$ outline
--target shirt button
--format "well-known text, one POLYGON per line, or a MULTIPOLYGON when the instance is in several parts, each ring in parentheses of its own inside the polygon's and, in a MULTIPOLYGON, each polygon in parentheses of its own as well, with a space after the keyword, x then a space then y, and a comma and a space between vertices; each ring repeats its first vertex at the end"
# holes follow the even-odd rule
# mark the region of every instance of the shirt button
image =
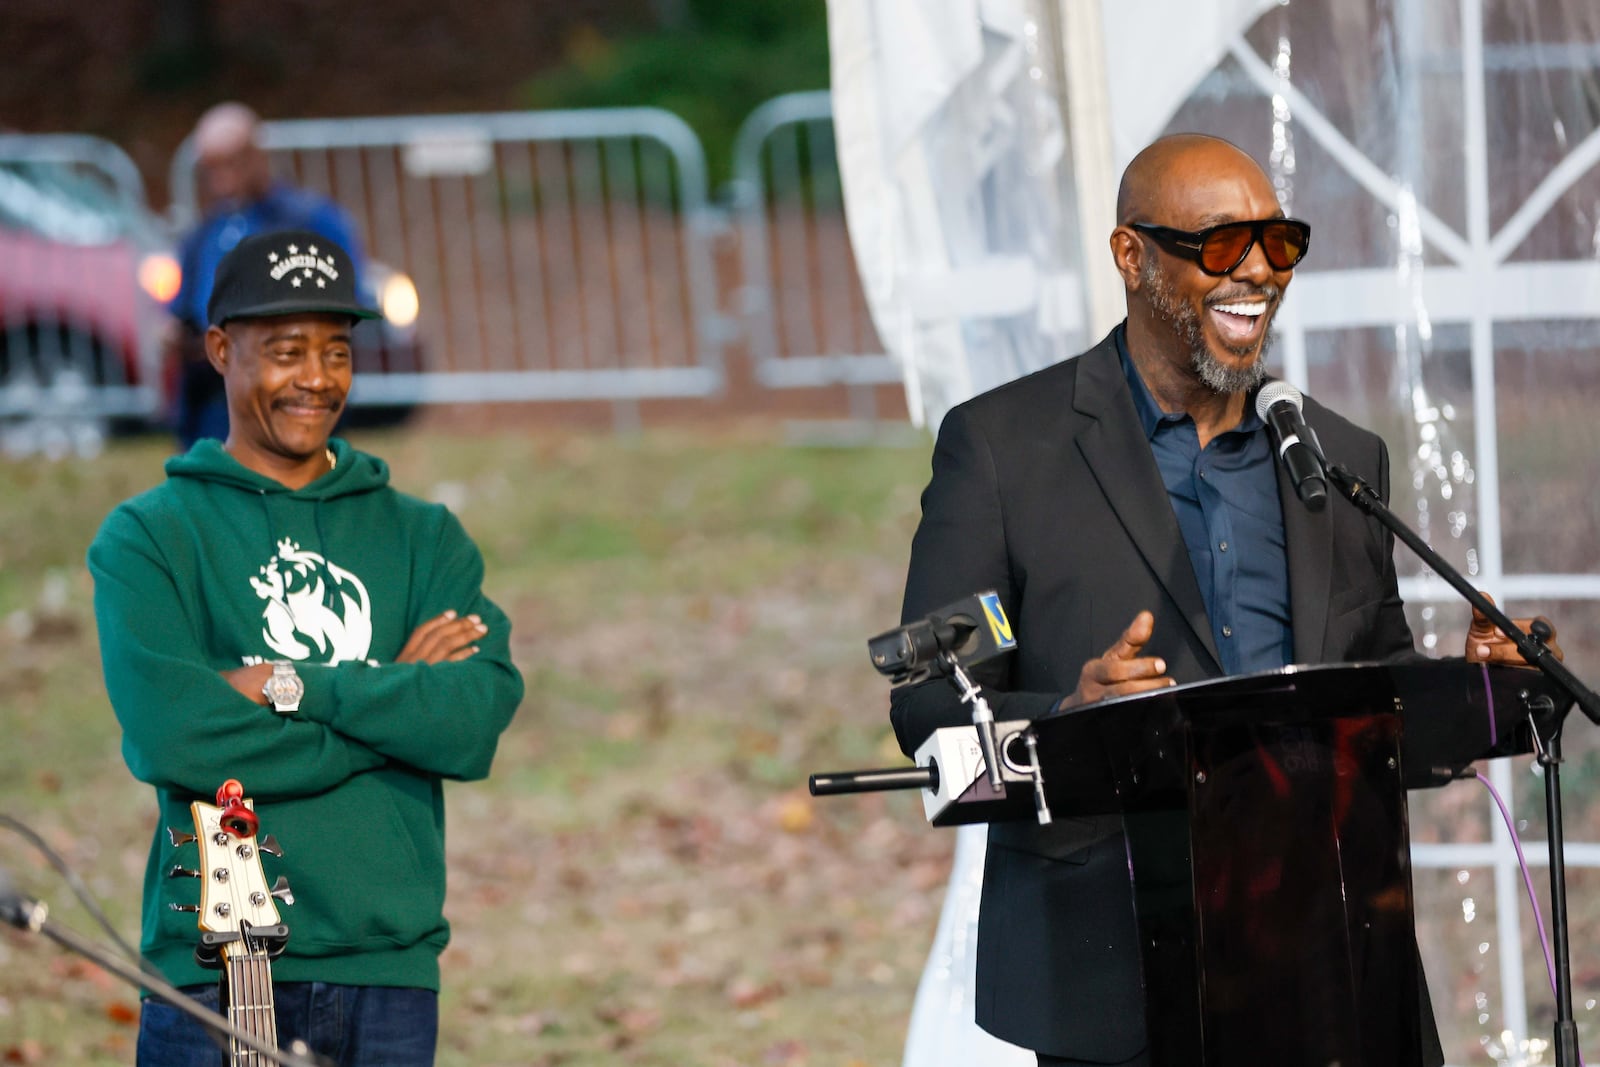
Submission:
POLYGON ((1233 632, 1231 626, 1225 625, 1222 628, 1222 635, 1226 638, 1230 638, 1233 632))
POLYGON ((1220 551, 1225 553, 1228 549, 1228 542, 1224 540, 1219 543, 1219 547, 1220 551))

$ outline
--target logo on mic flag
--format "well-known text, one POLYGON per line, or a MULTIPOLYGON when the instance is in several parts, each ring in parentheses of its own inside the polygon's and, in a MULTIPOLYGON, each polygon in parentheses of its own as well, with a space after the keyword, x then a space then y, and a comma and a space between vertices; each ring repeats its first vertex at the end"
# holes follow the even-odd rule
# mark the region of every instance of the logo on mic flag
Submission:
POLYGON ((991 591, 981 594, 979 598, 983 611, 997 650, 1003 650, 1014 648, 1016 644, 1009 622, 1002 607, 997 593, 991 591))

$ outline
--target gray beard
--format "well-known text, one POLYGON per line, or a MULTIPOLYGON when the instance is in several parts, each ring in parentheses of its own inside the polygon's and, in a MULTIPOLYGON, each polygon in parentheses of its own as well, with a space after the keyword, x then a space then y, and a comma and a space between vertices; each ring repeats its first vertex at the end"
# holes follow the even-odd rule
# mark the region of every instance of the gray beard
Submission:
POLYGON ((1151 303, 1159 315, 1171 325, 1178 340, 1187 350, 1191 366, 1203 384, 1218 394, 1246 393, 1260 385, 1267 377, 1267 357, 1277 333, 1269 328, 1256 359, 1249 365, 1235 369, 1221 364, 1206 344, 1198 315, 1190 305, 1177 299, 1170 284, 1152 261, 1147 260, 1140 279, 1148 289, 1151 303))

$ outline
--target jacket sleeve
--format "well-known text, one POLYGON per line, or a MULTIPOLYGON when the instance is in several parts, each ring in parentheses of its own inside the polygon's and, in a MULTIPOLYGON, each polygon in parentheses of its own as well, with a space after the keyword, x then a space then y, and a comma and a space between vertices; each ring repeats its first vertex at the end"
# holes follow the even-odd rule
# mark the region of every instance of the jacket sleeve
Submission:
POLYGON ((480 651, 464 660, 431 665, 418 663, 311 665, 300 668, 306 688, 301 714, 391 759, 433 776, 467 780, 487 777, 500 735, 508 725, 523 695, 523 682, 510 657, 510 621, 481 591, 484 567, 481 555, 454 516, 444 509, 436 553, 417 603, 414 626, 447 610, 479 615, 489 630, 477 643, 480 651))
MULTIPOLYGON (((990 589, 996 590, 1014 626, 1023 592, 1010 565, 996 459, 970 406, 957 406, 943 419, 934 453, 931 479, 922 496, 922 518, 913 539, 901 621, 907 624, 965 596, 990 589)), ((918 685, 895 688, 891 694, 891 721, 901 748, 909 757, 936 729, 972 723, 971 707, 962 704, 948 681, 936 678, 918 685)), ((979 665, 970 672, 981 687, 997 720, 1035 718, 1054 708, 1066 694, 1009 691, 1013 652, 979 665)))
POLYGON ((203 623, 181 593, 170 562, 147 527, 128 507, 113 511, 91 546, 87 560, 94 579, 94 601, 106 690, 123 731, 123 753, 132 774, 160 789, 208 797, 230 776, 243 780, 252 796, 266 802, 321 793, 354 775, 384 764, 384 757, 318 723, 277 715, 239 694, 210 662, 197 635, 203 623))
MULTIPOLYGON (((1381 540, 1381 578, 1384 594, 1376 622, 1369 635, 1367 648, 1364 657, 1376 660, 1404 661, 1428 658, 1417 652, 1398 589, 1397 571, 1394 558, 1395 536, 1375 518, 1368 518, 1381 540)), ((1389 457, 1386 446, 1380 438, 1377 443, 1377 487, 1380 498, 1386 506, 1390 501, 1389 457)))

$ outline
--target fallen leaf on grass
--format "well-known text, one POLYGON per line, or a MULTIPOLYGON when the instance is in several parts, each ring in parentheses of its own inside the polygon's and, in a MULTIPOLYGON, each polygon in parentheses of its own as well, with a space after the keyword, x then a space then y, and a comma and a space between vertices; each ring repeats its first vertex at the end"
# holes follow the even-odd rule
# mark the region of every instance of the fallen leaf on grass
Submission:
POLYGON ((632 1038, 641 1036, 659 1027, 663 1020, 663 1014, 659 1009, 648 1006, 627 1006, 605 1005, 595 1009, 595 1015, 601 1022, 621 1030, 632 1038))
POLYGON ((137 1025, 139 1018, 138 1008, 121 1001, 112 1001, 106 1003, 104 1007, 104 1013, 107 1019, 115 1023, 126 1025, 137 1025))
POLYGON ((763 1062, 774 1067, 803 1067, 808 1061, 808 1049, 804 1042, 797 1039, 788 1039, 769 1046, 763 1054, 763 1062))
POLYGON ((747 977, 740 977, 732 980, 725 989, 725 994, 730 1003, 739 1009, 749 1009, 760 1005, 784 993, 781 983, 774 981, 759 983, 747 977))
POLYGON ((812 965, 801 964, 794 969, 794 977, 799 983, 812 988, 827 988, 832 986, 834 981, 833 972, 828 968, 812 965))
POLYGON ((789 833, 805 833, 811 829, 815 821, 814 806, 808 798, 797 796, 788 796, 780 804, 777 815, 777 821, 780 828, 789 833))
POLYGON ((26 1039, 19 1043, 6 1047, 0 1057, 5 1063, 14 1064, 35 1064, 44 1062, 45 1050, 41 1043, 35 1039, 26 1039))

